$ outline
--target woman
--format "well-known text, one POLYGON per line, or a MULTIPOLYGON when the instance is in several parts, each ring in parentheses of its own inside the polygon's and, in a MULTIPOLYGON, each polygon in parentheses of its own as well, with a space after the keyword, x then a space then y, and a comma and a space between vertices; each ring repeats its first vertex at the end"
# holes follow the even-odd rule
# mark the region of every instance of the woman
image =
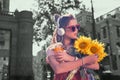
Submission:
MULTIPOLYGON (((65 51, 59 52, 54 52, 53 49, 48 49, 51 47, 48 47, 47 52, 48 60, 50 65, 54 71, 55 74, 54 79, 55 80, 82 80, 83 78, 81 77, 85 76, 82 74, 86 72, 87 71, 82 70, 84 65, 85 68, 83 69, 92 69, 96 70, 99 69, 99 64, 97 63, 97 59, 98 59, 96 55, 92 55, 83 57, 82 55, 78 54, 77 53, 73 47, 74 42, 77 38, 78 31, 80 28, 79 24, 78 24, 76 19, 71 15, 67 15, 61 16, 55 15, 55 19, 57 23, 57 30, 55 32, 57 33, 54 33, 52 43, 62 42, 60 43, 64 44, 61 46, 63 47, 65 51), (76 71, 71 79, 68 79, 68 76, 70 76, 71 71, 75 70, 76 68, 76 71), (83 71, 85 72, 80 72, 83 71)), ((91 79, 85 78, 83 79, 86 80, 93 80, 91 79)))

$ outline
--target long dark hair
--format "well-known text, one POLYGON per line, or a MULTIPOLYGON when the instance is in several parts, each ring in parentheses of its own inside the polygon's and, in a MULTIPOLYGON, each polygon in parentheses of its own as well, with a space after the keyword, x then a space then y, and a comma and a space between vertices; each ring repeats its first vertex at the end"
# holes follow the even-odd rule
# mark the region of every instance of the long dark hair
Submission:
MULTIPOLYGON (((64 28, 69 24, 70 20, 75 19, 71 14, 69 15, 62 15, 64 16, 55 15, 55 20, 57 23, 57 27, 62 28, 64 28)), ((57 34, 56 38, 57 36, 57 42, 61 42, 63 37, 64 36, 61 36, 57 34)), ((71 43, 74 43, 74 40, 72 38, 71 43)))

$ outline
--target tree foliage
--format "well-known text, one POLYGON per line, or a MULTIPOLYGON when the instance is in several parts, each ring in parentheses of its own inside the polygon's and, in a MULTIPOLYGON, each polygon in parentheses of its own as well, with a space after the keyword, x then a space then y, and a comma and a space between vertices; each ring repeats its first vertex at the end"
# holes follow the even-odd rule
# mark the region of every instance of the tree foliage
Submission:
POLYGON ((33 39, 34 37, 34 42, 41 42, 39 41, 44 40, 49 36, 47 35, 52 35, 53 32, 55 28, 55 24, 54 22, 53 15, 56 14, 56 13, 62 15, 60 14, 64 14, 68 13, 68 12, 71 8, 73 11, 73 12, 77 10, 80 11, 80 7, 81 1, 77 0, 37 0, 38 6, 38 10, 36 10, 38 11, 34 10, 35 15, 34 19, 35 17, 36 23, 34 28, 34 32, 33 39))
POLYGON ((47 74, 46 72, 47 72, 46 68, 47 70, 46 64, 47 66, 45 59, 46 55, 45 57, 45 50, 42 50, 38 52, 37 56, 34 56, 33 59, 33 70, 35 75, 34 78, 36 80, 48 80, 46 79, 47 77, 46 78, 47 74))

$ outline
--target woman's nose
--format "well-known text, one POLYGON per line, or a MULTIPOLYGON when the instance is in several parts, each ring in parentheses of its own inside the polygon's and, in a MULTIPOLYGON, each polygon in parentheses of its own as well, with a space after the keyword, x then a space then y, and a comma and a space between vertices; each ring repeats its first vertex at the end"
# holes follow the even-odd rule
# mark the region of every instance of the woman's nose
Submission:
POLYGON ((75 33, 78 33, 78 29, 76 27, 75 29, 75 33))

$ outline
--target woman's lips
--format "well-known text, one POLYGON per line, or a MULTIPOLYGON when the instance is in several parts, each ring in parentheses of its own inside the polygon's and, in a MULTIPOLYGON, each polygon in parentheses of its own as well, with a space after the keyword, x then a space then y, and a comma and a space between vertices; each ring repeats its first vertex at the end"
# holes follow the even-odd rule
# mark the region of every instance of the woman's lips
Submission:
POLYGON ((77 34, 78 33, 73 34, 76 36, 77 34))

